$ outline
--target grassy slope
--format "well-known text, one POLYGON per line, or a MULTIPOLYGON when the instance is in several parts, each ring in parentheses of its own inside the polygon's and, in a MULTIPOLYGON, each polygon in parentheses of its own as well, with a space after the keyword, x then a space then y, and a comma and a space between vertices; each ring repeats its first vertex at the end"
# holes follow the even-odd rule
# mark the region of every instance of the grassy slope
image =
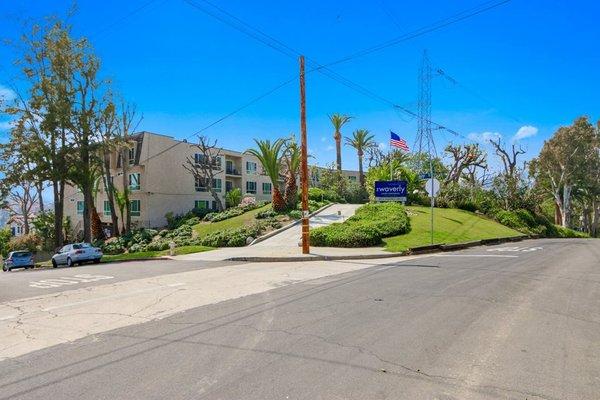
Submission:
MULTIPOLYGON (((150 251, 134 253, 127 253, 115 255, 104 255, 101 262, 109 262, 129 260, 145 259, 149 259, 169 255, 169 250, 162 251, 150 251)), ((175 248, 175 255, 181 255, 202 252, 211 250, 214 248, 203 246, 183 246, 175 248)))
MULTIPOLYGON (((457 243, 498 237, 519 236, 521 233, 488 219, 479 216, 473 213, 456 209, 444 209, 434 208, 434 243, 457 243)), ((430 207, 406 207, 410 214, 412 231, 407 234, 384 239, 386 250, 396 252, 403 251, 413 247, 430 244, 431 240, 430 233, 430 207)))
POLYGON ((250 211, 238 216, 214 223, 206 222, 202 222, 194 226, 193 229, 196 234, 200 236, 204 236, 213 232, 236 228, 253 223, 255 220, 256 213, 270 209, 272 205, 268 204, 264 206, 250 211))

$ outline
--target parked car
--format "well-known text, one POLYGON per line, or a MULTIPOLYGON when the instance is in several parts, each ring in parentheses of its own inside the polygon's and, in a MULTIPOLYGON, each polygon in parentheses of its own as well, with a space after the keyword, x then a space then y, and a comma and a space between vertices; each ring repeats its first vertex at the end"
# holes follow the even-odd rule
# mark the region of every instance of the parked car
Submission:
POLYGON ((33 254, 29 251, 14 251, 9 253, 7 257, 4 261, 3 267, 3 271, 10 271, 16 268, 26 268, 24 269, 34 268, 34 259, 33 254))
POLYGON ((69 244, 62 247, 52 258, 52 264, 55 269, 59 265, 66 265, 70 267, 76 264, 82 265, 85 262, 90 262, 99 263, 103 254, 100 248, 93 247, 90 243, 77 243, 73 244, 69 244))

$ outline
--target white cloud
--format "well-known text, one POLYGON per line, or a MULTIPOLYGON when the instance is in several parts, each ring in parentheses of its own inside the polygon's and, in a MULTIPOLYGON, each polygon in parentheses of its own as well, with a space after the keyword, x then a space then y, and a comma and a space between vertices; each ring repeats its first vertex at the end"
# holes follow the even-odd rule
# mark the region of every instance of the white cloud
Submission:
POLYGON ((16 99, 16 93, 12 90, 0 84, 0 102, 9 102, 15 99, 16 99))
POLYGON ((386 150, 387 146, 387 144, 383 142, 380 142, 378 145, 379 149, 382 151, 386 150))
POLYGON ((538 132, 539 131, 537 127, 526 125, 527 126, 522 126, 512 138, 512 142, 515 142, 520 140, 523 139, 535 136, 538 132))
POLYGON ((320 138, 321 142, 325 142, 327 139, 327 138, 323 136, 323 137, 320 138))
POLYGON ((487 132, 477 133, 470 133, 468 136, 469 140, 470 140, 484 144, 487 143, 492 139, 497 140, 502 138, 502 135, 498 132, 493 132, 485 131, 487 132))
POLYGON ((332 151, 336 148, 332 145, 329 145, 326 149, 328 151, 332 151))

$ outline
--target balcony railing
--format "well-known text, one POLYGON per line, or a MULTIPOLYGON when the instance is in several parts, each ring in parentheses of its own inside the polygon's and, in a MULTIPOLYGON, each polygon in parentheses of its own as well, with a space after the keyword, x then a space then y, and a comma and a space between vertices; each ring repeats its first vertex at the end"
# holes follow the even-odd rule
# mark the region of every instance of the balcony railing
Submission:
POLYGON ((226 168, 226 174, 231 175, 241 176, 241 172, 234 168, 228 168, 230 167, 226 168))

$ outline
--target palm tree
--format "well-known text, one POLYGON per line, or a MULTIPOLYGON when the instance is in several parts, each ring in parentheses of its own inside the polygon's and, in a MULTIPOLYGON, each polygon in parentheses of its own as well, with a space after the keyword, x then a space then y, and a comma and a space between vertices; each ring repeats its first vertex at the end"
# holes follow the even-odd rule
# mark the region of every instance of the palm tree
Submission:
POLYGON ((245 153, 255 156, 260 162, 264 170, 271 180, 272 188, 272 206, 274 211, 279 212, 284 211, 286 207, 279 186, 279 177, 281 165, 281 158, 283 146, 285 145, 285 140, 281 139, 277 139, 272 144, 270 140, 260 140, 254 139, 255 142, 258 148, 245 150, 245 153))
POLYGON ((341 171, 342 167, 341 154, 341 138, 342 140, 341 132, 341 128, 353 117, 349 116, 342 115, 335 113, 337 114, 330 115, 329 118, 334 128, 334 137, 336 144, 336 166, 338 171, 341 171))
POLYGON ((368 130, 364 129, 359 129, 354 131, 352 137, 345 137, 346 144, 356 149, 358 157, 359 167, 359 180, 361 187, 365 188, 365 179, 363 169, 363 158, 364 152, 367 148, 372 147, 376 145, 374 138, 374 135, 370 134, 368 130))
POLYGON ((297 197, 297 176, 301 158, 301 151, 293 135, 286 143, 286 147, 284 151, 284 160, 286 171, 285 170, 286 180, 284 194, 284 199, 286 204, 289 209, 293 209, 296 207, 297 197))

